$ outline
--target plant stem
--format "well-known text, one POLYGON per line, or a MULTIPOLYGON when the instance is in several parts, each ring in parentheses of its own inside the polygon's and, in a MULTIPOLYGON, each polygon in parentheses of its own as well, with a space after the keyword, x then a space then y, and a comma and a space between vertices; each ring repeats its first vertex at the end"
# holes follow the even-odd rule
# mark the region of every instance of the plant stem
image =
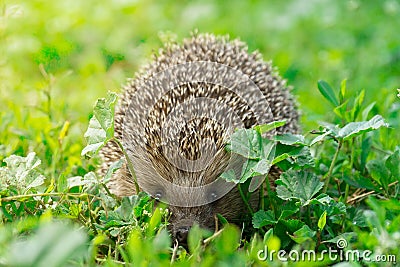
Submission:
POLYGON ((350 188, 349 184, 346 184, 345 191, 344 200, 343 198, 343 203, 345 203, 346 205, 348 197, 349 193, 349 188, 350 188))
POLYGON ((238 184, 238 186, 239 192, 242 198, 242 200, 243 200, 251 215, 253 215, 253 211, 246 198, 240 184, 238 184))
POLYGON ((51 111, 52 101, 51 94, 54 78, 50 73, 49 75, 45 69, 43 64, 40 64, 39 67, 41 73, 45 79, 47 83, 47 90, 44 90, 43 92, 46 97, 47 101, 46 103, 47 105, 46 114, 47 114, 49 119, 52 120, 52 115, 51 111))
POLYGON ((272 197, 272 192, 269 179, 269 178, 268 174, 265 179, 268 195, 269 202, 271 210, 273 211, 276 216, 275 212, 276 214, 274 199, 272 197))
MULTIPOLYGON (((355 148, 354 150, 355 145, 353 144, 357 141, 354 138, 350 140, 351 153, 350 158, 350 172, 353 173, 353 168, 355 153, 355 148)), ((346 184, 345 190, 345 194, 343 199, 343 203, 346 203, 348 198, 349 192, 350 187, 349 184, 346 184)))
POLYGON ((115 199, 116 199, 116 196, 112 193, 111 193, 106 185, 107 184, 101 183, 101 185, 105 190, 107 194, 111 196, 115 199))
POLYGON ((343 144, 343 140, 339 140, 338 146, 333 158, 327 174, 325 178, 325 183, 323 192, 326 193, 329 185, 330 183, 331 177, 338 155, 343 144))
POLYGON ((75 197, 90 196, 95 198, 99 198, 97 196, 85 193, 38 193, 34 194, 18 195, 8 197, 0 198, 0 206, 2 201, 3 202, 4 202, 16 200, 23 198, 27 198, 39 196, 45 197, 43 196, 58 196, 63 197, 68 196, 75 197))
POLYGON ((116 143, 123 153, 125 157, 127 164, 129 170, 133 178, 135 186, 136 193, 137 195, 140 191, 140 189, 138 183, 136 174, 134 170, 134 168, 132 162, 129 157, 120 141, 119 142, 114 136, 112 140, 116 143))
POLYGON ((203 244, 207 244, 209 243, 217 237, 222 233, 223 229, 220 230, 216 232, 211 236, 206 239, 203 240, 203 244))
POLYGON ((87 196, 87 202, 89 213, 88 211, 89 219, 89 226, 92 230, 95 235, 99 234, 98 233, 96 227, 95 228, 94 224, 96 220, 94 219, 91 210, 92 212, 92 208, 91 201, 88 195, 87 196))
POLYGON ((307 213, 306 217, 306 221, 308 225, 311 225, 311 215, 310 208, 309 204, 306 208, 306 215, 307 213))
POLYGON ((261 184, 259 191, 259 199, 260 203, 259 204, 259 208, 260 210, 264 210, 264 184, 261 184))

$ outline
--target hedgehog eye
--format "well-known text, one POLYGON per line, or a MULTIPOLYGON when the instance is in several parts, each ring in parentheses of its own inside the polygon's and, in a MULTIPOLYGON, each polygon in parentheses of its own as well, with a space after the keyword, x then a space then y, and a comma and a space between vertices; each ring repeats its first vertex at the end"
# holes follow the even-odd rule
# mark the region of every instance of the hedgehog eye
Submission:
POLYGON ((156 191, 153 196, 157 201, 160 201, 163 195, 164 194, 160 191, 156 191))

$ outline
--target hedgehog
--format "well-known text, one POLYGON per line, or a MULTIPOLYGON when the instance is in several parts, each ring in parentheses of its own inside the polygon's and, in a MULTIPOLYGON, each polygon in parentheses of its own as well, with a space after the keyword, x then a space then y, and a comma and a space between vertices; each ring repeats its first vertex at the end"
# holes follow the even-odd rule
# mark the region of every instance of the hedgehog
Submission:
MULTIPOLYGON (((233 170, 236 175, 240 175, 244 159, 227 151, 226 145, 233 132, 239 128, 250 128, 256 125, 278 120, 285 120, 286 124, 276 129, 276 133, 296 133, 298 129, 298 121, 299 115, 290 89, 269 62, 265 62, 258 51, 249 52, 247 45, 238 39, 231 40, 228 36, 216 36, 212 34, 193 34, 190 38, 184 39, 182 43, 167 43, 153 57, 123 88, 115 113, 115 137, 121 140, 134 168, 140 189, 146 192, 156 199, 168 203, 170 212, 169 229, 174 239, 185 246, 190 228, 195 224, 210 230, 216 230, 216 215, 220 214, 230 222, 238 225, 242 224, 248 210, 235 183, 223 180, 220 176, 224 171, 233 170)), ((128 196, 136 194, 133 178, 125 163, 113 176, 108 184, 110 191, 117 196, 128 196)), ((109 142, 100 152, 103 162, 102 171, 105 172, 113 162, 118 161, 123 155, 116 143, 109 142)), ((280 170, 273 166, 268 177, 279 177, 280 170)), ((250 201, 252 208, 258 204, 258 194, 253 193, 250 201)))

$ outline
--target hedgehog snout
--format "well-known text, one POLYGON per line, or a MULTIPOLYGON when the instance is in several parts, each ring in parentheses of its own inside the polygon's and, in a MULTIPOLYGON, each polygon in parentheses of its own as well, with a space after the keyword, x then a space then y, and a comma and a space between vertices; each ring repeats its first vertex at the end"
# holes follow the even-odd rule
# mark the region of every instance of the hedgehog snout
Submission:
POLYGON ((187 226, 180 226, 177 230, 176 228, 175 235, 176 239, 178 242, 180 244, 184 246, 188 245, 187 244, 187 239, 189 231, 191 227, 192 226, 185 225, 187 226))
POLYGON ((187 241, 189 232, 193 225, 199 225, 203 229, 213 231, 215 227, 214 217, 212 209, 210 205, 202 205, 204 206, 192 207, 180 207, 170 206, 171 214, 169 229, 171 233, 174 240, 178 241, 179 244, 187 249, 187 241))
POLYGON ((188 234, 192 226, 196 223, 198 224, 198 222, 192 219, 182 219, 174 222, 171 223, 173 223, 173 227, 172 232, 173 237, 179 244, 187 249, 187 244, 188 234))

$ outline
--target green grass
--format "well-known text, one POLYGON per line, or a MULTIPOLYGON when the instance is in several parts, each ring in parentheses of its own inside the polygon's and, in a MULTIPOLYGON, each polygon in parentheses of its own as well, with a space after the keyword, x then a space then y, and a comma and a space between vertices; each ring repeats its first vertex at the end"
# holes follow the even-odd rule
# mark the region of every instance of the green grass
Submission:
MULTIPOLYGON (((172 253, 175 266, 240 266, 253 264, 257 266, 282 266, 280 261, 260 261, 256 254, 267 245, 269 249, 322 250, 334 245, 343 236, 348 242, 348 248, 372 251, 377 254, 396 255, 400 261, 399 236, 400 213, 398 160, 400 133, 400 99, 396 96, 400 81, 400 19, 400 4, 398 0, 376 1, 232 1, 228 4, 223 1, 162 1, 109 1, 101 4, 97 1, 18 1, 0 0, 0 266, 20 266, 64 266, 67 261, 78 266, 118 266, 122 260, 146 267, 146 260, 158 267, 170 263, 172 253), (86 143, 84 135, 93 112, 93 104, 109 90, 119 92, 122 84, 137 71, 166 40, 181 40, 195 30, 238 37, 249 45, 249 50, 259 50, 266 60, 272 61, 298 98, 304 143, 285 144, 291 152, 292 164, 282 155, 281 167, 295 172, 281 178, 277 191, 264 201, 264 209, 256 212, 252 220, 254 235, 252 239, 243 241, 239 229, 231 226, 212 236, 196 228, 191 232, 188 252, 175 248, 166 231, 167 211, 158 209, 153 213, 153 204, 145 194, 117 200, 103 192, 104 180, 92 173, 98 166, 98 158, 84 159, 80 154, 86 143), (302 179, 314 194, 302 197, 290 179, 302 179), (340 134, 322 121, 353 129, 353 135, 340 134), (375 121, 368 125, 351 123, 371 120, 378 113, 389 128, 375 121), (346 94, 341 98, 342 79, 347 79, 346 94), (310 146, 311 140, 324 134, 319 143, 310 146), (70 177, 77 177, 72 184, 70 177), (318 83, 322 79, 328 83, 318 83)), ((293 261, 289 265, 301 265, 293 261)), ((363 263, 374 266, 379 263, 363 263)))

